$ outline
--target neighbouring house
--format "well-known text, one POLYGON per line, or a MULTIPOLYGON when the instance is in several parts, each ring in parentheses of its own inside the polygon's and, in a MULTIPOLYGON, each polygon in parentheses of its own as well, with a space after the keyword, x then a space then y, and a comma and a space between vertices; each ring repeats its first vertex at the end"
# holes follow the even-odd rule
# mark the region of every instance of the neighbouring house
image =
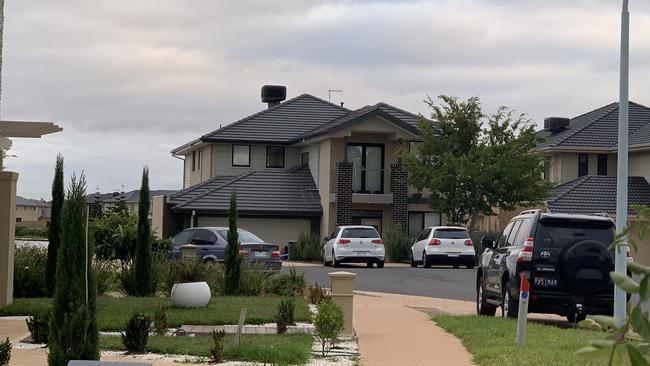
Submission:
POLYGON ((268 108, 204 135, 171 151, 172 155, 184 159, 183 189, 154 200, 153 226, 161 236, 168 237, 189 226, 227 226, 227 214, 231 193, 236 192, 240 227, 252 231, 267 241, 283 245, 298 238, 302 232, 311 232, 323 236, 329 235, 337 225, 352 224, 372 225, 384 233, 393 221, 413 237, 424 227, 441 224, 441 215, 429 207, 427 195, 418 192, 407 184, 405 170, 398 158, 398 149, 409 149, 413 143, 418 142, 417 115, 384 103, 353 109, 329 102, 308 94, 303 94, 285 101, 286 87, 266 86, 262 88, 262 101, 268 103, 268 108))
POLYGON ((38 227, 42 228, 46 227, 50 219, 51 203, 41 200, 28 199, 20 196, 16 196, 16 227, 38 227))
MULTIPOLYGON (((550 117, 545 119, 543 129, 537 133, 545 141, 537 147, 547 155, 548 164, 544 178, 548 181, 556 184, 544 206, 547 211, 558 213, 605 214, 614 217, 616 212, 617 141, 618 133, 618 103, 613 103, 573 118, 550 117)), ((628 199, 629 205, 650 205, 650 131, 650 108, 630 101, 629 106, 629 164, 628 199)), ((647 244, 641 246, 635 256, 645 263, 650 265, 650 240, 646 240, 647 244)), ((506 222, 515 212, 499 217, 500 224, 506 222)), ((630 208, 628 214, 630 221, 635 219, 635 212, 630 208)))
MULTIPOLYGON (((104 212, 109 210, 121 201, 125 202, 129 213, 133 214, 137 214, 138 212, 140 196, 140 189, 127 192, 121 192, 101 193, 99 192, 92 194, 86 196, 86 205, 100 205, 104 212)), ((175 192, 174 190, 150 190, 150 203, 154 197, 169 194, 175 192)))

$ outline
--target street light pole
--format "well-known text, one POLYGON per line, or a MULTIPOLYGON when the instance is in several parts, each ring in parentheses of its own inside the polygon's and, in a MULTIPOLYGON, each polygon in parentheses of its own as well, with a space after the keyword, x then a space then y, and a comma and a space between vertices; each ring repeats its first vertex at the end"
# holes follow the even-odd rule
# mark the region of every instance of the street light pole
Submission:
MULTIPOLYGON (((621 19, 620 76, 619 105, 618 144, 617 169, 617 194, 616 217, 616 229, 617 233, 623 232, 627 224, 628 208, 628 144, 629 70, 629 21, 628 0, 623 0, 621 19)), ((622 323, 626 317, 626 302, 627 296, 625 291, 618 287, 615 287, 614 300, 614 316, 618 321, 622 323)), ((615 253, 615 271, 622 274, 627 274, 627 255, 628 245, 627 238, 624 238, 620 247, 615 253)))

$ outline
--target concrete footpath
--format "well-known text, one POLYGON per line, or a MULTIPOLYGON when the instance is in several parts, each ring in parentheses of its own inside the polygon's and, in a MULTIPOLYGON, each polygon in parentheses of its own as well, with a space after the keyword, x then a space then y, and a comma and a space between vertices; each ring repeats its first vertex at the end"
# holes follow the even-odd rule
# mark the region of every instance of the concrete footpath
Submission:
POLYGON ((431 319, 431 314, 443 312, 453 314, 470 314, 475 311, 473 302, 367 292, 358 292, 354 299, 354 325, 358 338, 362 365, 369 366, 397 365, 404 366, 429 365, 461 366, 474 365, 471 355, 457 338, 447 333, 436 325, 431 319))

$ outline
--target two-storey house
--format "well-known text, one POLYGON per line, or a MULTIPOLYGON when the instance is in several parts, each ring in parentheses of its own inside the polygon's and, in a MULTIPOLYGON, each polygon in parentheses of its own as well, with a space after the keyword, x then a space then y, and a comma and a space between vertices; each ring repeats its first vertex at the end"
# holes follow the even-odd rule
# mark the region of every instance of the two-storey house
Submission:
POLYGON ((405 170, 398 157, 398 149, 407 149, 418 140, 417 124, 419 116, 384 103, 380 103, 354 110, 329 102, 308 94, 303 94, 285 101, 286 87, 266 86, 262 88, 262 101, 268 103, 268 108, 202 136, 175 149, 170 153, 184 160, 183 181, 184 189, 154 200, 153 226, 161 236, 169 236, 186 227, 197 226, 226 226, 230 195, 236 191, 240 227, 252 231, 267 241, 283 244, 296 239, 305 231, 327 236, 337 225, 350 224, 373 225, 382 233, 393 221, 414 237, 424 226, 440 224, 441 217, 428 206, 426 198, 407 185, 405 170))

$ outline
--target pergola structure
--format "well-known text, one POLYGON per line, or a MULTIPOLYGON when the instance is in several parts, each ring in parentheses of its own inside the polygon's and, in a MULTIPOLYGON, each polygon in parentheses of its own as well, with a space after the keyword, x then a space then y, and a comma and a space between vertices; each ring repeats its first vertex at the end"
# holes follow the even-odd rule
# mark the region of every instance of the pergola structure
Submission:
POLYGON ((51 122, 0 121, 0 307, 8 305, 12 302, 13 298, 14 241, 15 237, 16 189, 18 172, 3 171, 3 151, 11 147, 11 138, 39 138, 44 135, 61 131, 61 127, 51 122))

